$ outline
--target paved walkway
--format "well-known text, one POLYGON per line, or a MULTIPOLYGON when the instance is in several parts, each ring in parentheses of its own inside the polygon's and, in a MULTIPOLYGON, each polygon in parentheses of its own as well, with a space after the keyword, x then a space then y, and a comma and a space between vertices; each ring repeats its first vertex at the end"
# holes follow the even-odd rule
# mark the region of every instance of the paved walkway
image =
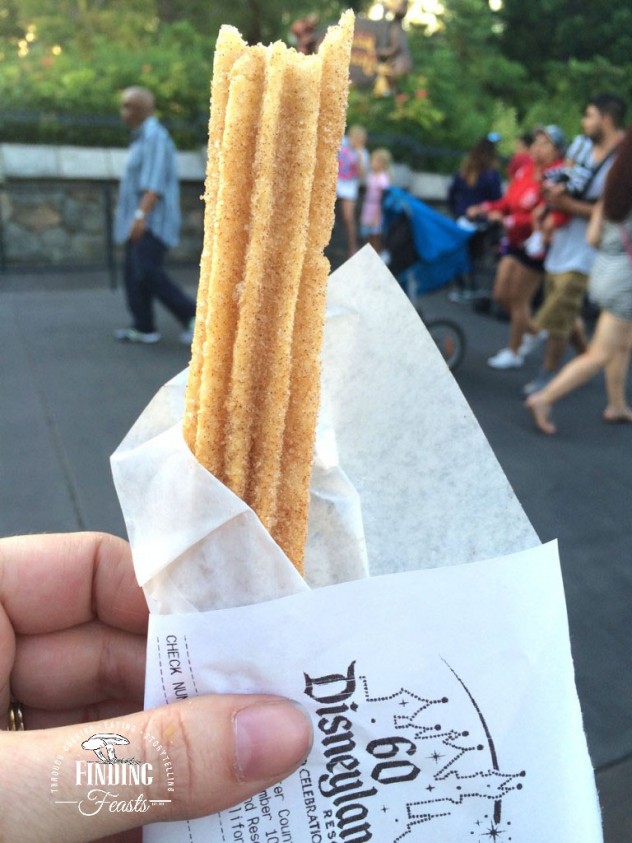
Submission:
MULTIPOLYGON (((592 758, 598 772, 607 843, 632 843, 632 626, 630 619, 632 584, 629 531, 632 494, 632 426, 606 427, 599 419, 604 390, 599 379, 565 402, 556 414, 561 433, 556 439, 546 439, 532 430, 520 397, 520 386, 532 375, 537 364, 529 362, 524 372, 493 372, 484 361, 505 342, 506 324, 450 302, 443 292, 424 301, 426 316, 438 313, 456 318, 466 330, 469 346, 457 379, 542 540, 558 537, 560 544, 578 685, 592 758)), ((128 322, 120 290, 111 290, 106 273, 0 275, 0 329, 2 357, 0 368, 0 530, 2 534, 85 529, 98 529, 124 535, 124 528, 110 476, 108 458, 158 387, 188 364, 189 351, 178 343, 179 326, 163 312, 159 313, 163 341, 155 346, 126 346, 112 341, 112 330, 128 322)), ((196 269, 173 271, 193 289, 196 269)))

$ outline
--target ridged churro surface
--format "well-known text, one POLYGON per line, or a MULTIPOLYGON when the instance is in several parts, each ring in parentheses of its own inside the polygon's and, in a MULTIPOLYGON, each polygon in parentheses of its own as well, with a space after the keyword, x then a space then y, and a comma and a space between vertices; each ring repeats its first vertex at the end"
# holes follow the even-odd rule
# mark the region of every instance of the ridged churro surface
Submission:
POLYGON ((320 366, 329 264, 323 255, 333 224, 338 150, 344 131, 354 13, 346 12, 337 26, 330 28, 316 56, 304 56, 280 43, 248 47, 232 27, 221 28, 214 62, 205 200, 205 229, 192 357, 187 387, 184 426, 185 439, 200 462, 255 510, 263 523, 297 567, 302 570, 307 524, 312 457, 319 402, 320 366))

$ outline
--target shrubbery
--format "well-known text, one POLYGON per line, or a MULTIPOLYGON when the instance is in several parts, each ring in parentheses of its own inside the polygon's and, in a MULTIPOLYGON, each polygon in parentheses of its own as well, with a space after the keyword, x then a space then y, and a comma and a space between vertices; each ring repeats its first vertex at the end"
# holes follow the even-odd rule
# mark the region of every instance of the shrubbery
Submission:
POLYGON ((89 59, 68 49, 55 56, 49 46, 37 43, 24 58, 8 54, 0 67, 0 104, 6 115, 0 119, 0 140, 31 143, 65 143, 91 145, 127 145, 128 135, 118 116, 120 91, 129 85, 138 84, 148 87, 155 93, 160 116, 168 122, 177 144, 183 149, 204 143, 207 131, 210 69, 212 58, 212 46, 185 21, 162 27, 154 39, 145 44, 142 49, 133 49, 128 44, 113 43, 101 35, 92 42, 89 59))
MULTIPOLYGON (((502 133, 501 152, 510 156, 516 135, 537 123, 559 123, 571 137, 578 131, 582 106, 588 97, 601 90, 613 90, 632 101, 632 67, 615 65, 598 56, 588 61, 548 61, 536 80, 519 61, 509 59, 501 52, 487 5, 476 0, 450 0, 444 28, 431 36, 416 28, 408 33, 415 68, 391 97, 377 98, 370 92, 351 91, 349 121, 363 123, 377 143, 391 145, 396 158, 412 165, 447 172, 453 170, 460 153, 491 130, 502 133)), ((15 35, 4 35, 0 26, 0 142, 59 143, 89 145, 125 145, 129 138, 117 115, 120 91, 131 84, 143 84, 155 92, 159 116, 167 123, 180 149, 204 145, 207 135, 209 80, 214 44, 210 35, 204 35, 188 21, 162 22, 141 13, 139 2, 135 6, 118 4, 118 25, 109 19, 80 31, 75 39, 67 38, 62 49, 52 39, 60 33, 49 23, 49 38, 34 37, 20 56, 15 35)))

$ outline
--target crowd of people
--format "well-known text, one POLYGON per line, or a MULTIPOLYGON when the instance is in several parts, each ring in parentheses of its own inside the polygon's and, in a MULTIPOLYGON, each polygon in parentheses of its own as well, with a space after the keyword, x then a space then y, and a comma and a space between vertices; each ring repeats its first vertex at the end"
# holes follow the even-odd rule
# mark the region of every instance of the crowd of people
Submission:
MULTIPOLYGON (((625 398, 632 340, 632 224, 628 221, 632 210, 632 140, 625 131, 626 105, 618 95, 602 92, 585 104, 580 132, 569 144, 563 130, 555 123, 539 126, 517 138, 515 152, 503 172, 497 149, 498 136, 490 133, 474 145, 451 180, 447 198, 449 213, 457 224, 472 231, 468 244, 471 266, 476 266, 491 243, 497 253, 492 298, 510 323, 507 344, 486 361, 494 370, 521 369, 527 357, 539 351, 543 356, 539 373, 522 388, 537 428, 548 435, 557 431, 550 417, 553 404, 603 368, 605 375, 607 398, 603 417, 606 422, 632 422, 632 411, 625 398), (600 312, 590 343, 582 315, 586 302, 600 312), (561 365, 569 346, 578 355, 563 369, 561 365)), ((340 153, 339 203, 346 230, 349 256, 353 254, 362 240, 381 250, 380 202, 390 183, 390 157, 385 149, 366 153, 366 131, 356 126, 350 129, 340 153), (361 214, 360 238, 355 225, 361 183, 367 187, 361 214)), ((453 279, 456 301, 478 296, 473 274, 453 279)))
POLYGON ((626 389, 632 343, 632 129, 627 130, 606 178, 602 197, 594 204, 586 231, 587 243, 597 251, 589 273, 588 293, 600 311, 593 336, 586 350, 557 371, 547 371, 542 388, 534 389, 526 401, 537 427, 546 434, 556 433, 556 427, 551 418, 551 407, 563 397, 586 382, 601 370, 605 373, 606 403, 602 418, 609 423, 632 422, 632 410, 626 400, 626 389))
POLYGON ((509 183, 506 191, 501 198, 469 206, 465 211, 469 219, 483 219, 501 224, 505 234, 501 255, 497 268, 493 292, 494 298, 510 317, 510 331, 508 345, 487 361, 491 367, 502 369, 522 365, 520 349, 530 318, 530 305, 541 281, 543 269, 543 259, 541 255, 530 255, 526 249, 526 243, 533 229, 533 216, 542 201, 541 185, 547 168, 560 165, 563 161, 564 137, 558 126, 551 125, 537 130, 530 151, 529 161, 519 168, 509 183))
MULTIPOLYGON (((627 336, 632 306, 626 307, 632 270, 625 192, 630 193, 626 177, 625 104, 616 94, 602 93, 587 102, 582 119, 582 130, 569 145, 562 129, 554 123, 537 127, 516 139, 516 152, 507 164, 504 188, 497 144, 499 137, 491 133, 474 144, 451 181, 447 198, 450 214, 457 223, 472 230, 468 243, 471 266, 477 265, 490 243, 489 232, 494 230, 497 258, 492 297, 510 321, 507 344, 487 360, 489 366, 497 370, 522 368, 527 356, 543 348, 542 369, 523 389, 538 429, 550 434, 556 430, 550 418, 552 405, 596 368, 604 368, 608 394, 604 420, 632 422, 632 412, 625 398, 631 339, 627 336), (589 345, 581 314, 587 294, 602 312, 589 345), (579 354, 570 369, 559 370, 568 345, 579 354)), ((153 95, 145 88, 133 87, 122 92, 121 117, 132 131, 132 141, 119 193, 114 236, 124 249, 124 280, 131 325, 116 332, 118 341, 152 343, 161 339, 155 325, 154 302, 159 301, 181 324, 181 342, 191 343, 196 303, 169 277, 164 268, 165 254, 177 241, 180 220, 175 149, 166 129, 155 117, 153 95)), ((367 133, 363 126, 351 125, 343 139, 339 153, 337 205, 349 258, 366 242, 383 255, 383 199, 392 182, 392 156, 386 148, 367 150, 367 133)), ((461 298, 475 291, 472 274, 453 279, 461 298)))
MULTIPOLYGON (((516 139, 516 151, 506 168, 507 188, 503 189, 496 137, 489 135, 475 143, 451 181, 447 199, 452 218, 473 230, 468 245, 471 264, 476 266, 488 245, 490 227, 501 234, 492 298, 509 318, 508 344, 486 361, 494 369, 522 368, 527 356, 543 345, 544 351, 540 373, 523 388, 537 427, 548 434, 556 430, 550 419, 551 405, 596 367, 605 369, 608 398, 604 416, 607 421, 632 421, 632 413, 625 399, 629 355, 626 308, 619 301, 627 295, 626 289, 617 292, 618 310, 611 314, 602 303, 604 282, 627 284, 630 264, 626 225, 614 226, 607 194, 624 190, 624 163, 612 169, 619 150, 623 151, 625 104, 617 95, 604 93, 587 102, 582 121, 582 131, 569 146, 563 131, 555 124, 540 126, 516 139), (580 311, 588 293, 602 311, 592 343, 588 345, 580 311), (570 372, 559 368, 568 344, 580 354, 570 372), (535 311, 534 300, 543 289, 543 301, 535 311), (618 263, 607 260, 615 250, 619 248, 618 263)), ((125 288, 132 324, 115 332, 120 341, 154 343, 160 339, 154 320, 154 300, 160 301, 182 325, 181 342, 191 343, 196 303, 165 273, 164 260, 169 248, 177 242, 179 219, 178 187, 174 143, 154 115, 153 96, 146 89, 135 87, 122 92, 121 115, 134 134, 121 186, 115 222, 115 240, 123 246, 125 288)), ((390 152, 385 147, 367 151, 367 131, 355 124, 348 129, 340 148, 337 192, 338 212, 344 229, 348 256, 352 256, 365 241, 382 254, 383 242, 382 200, 392 181, 390 152)), ((461 276, 453 280, 463 296, 473 291, 473 278, 461 276)))
POLYGON ((607 401, 603 416, 606 422, 631 422, 632 413, 625 396, 632 340, 632 258, 626 221, 632 207, 632 183, 628 176, 630 154, 624 129, 625 103, 615 94, 599 94, 585 105, 581 132, 568 147, 563 131, 555 124, 536 127, 531 138, 521 138, 522 147, 510 163, 508 187, 501 197, 472 204, 464 210, 468 219, 500 223, 504 234, 493 286, 493 297, 509 318, 508 344, 486 362, 494 369, 522 368, 527 355, 544 345, 541 372, 522 389, 537 428, 548 435, 557 432, 551 418, 552 405, 601 369, 605 370, 607 401), (594 335, 589 344, 581 314, 587 295, 600 312, 594 335), (559 368, 569 343, 579 355, 564 368, 559 368), (534 307, 537 292, 544 292, 540 306, 534 307))
POLYGON ((358 205, 361 184, 364 189, 363 199, 359 216, 360 222, 360 234, 363 242, 368 242, 380 253, 382 246, 382 230, 383 226, 382 203, 384 194, 391 184, 391 153, 385 148, 375 149, 370 155, 367 149, 367 132, 361 125, 351 125, 342 141, 338 157, 337 201, 340 216, 344 226, 347 245, 347 253, 349 257, 356 253, 360 244, 358 233, 358 205))

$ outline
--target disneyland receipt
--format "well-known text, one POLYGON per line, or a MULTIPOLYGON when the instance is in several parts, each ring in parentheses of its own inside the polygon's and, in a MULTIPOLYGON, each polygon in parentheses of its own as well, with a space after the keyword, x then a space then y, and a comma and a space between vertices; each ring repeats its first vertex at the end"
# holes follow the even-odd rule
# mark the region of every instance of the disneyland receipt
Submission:
POLYGON ((144 832, 149 843, 190 839, 194 843, 422 843, 483 842, 518 843, 599 843, 602 839, 596 792, 575 688, 563 591, 556 545, 551 543, 502 558, 374 577, 313 590, 250 606, 189 614, 150 615, 146 706, 153 707, 202 693, 255 692, 282 694, 300 701, 312 715, 314 747, 300 769, 286 780, 221 813, 189 822, 150 825, 144 832))

